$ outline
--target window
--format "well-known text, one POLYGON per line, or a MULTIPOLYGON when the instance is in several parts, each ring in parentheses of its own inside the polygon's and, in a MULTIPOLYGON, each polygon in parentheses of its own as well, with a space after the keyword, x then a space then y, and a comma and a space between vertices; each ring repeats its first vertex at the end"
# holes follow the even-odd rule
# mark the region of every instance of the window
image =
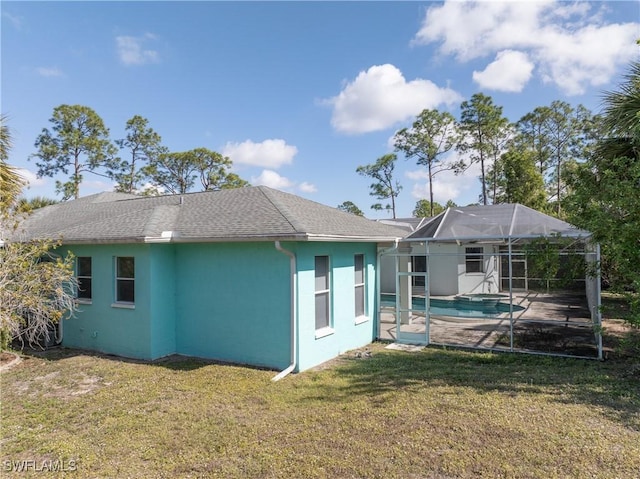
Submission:
POLYGON ((76 266, 76 276, 78 284, 77 291, 77 298, 83 300, 92 300, 92 257, 77 257, 76 266))
MULTIPOLYGON (((426 262, 426 256, 411 256, 412 266, 412 272, 424 273, 427 271, 426 262)), ((416 276, 412 276, 412 286, 417 287, 425 287, 425 279, 426 275, 418 275, 416 276)))
POLYGON ((315 316, 316 330, 330 327, 330 289, 329 266, 329 256, 315 256, 315 316))
POLYGON ((466 269, 466 273, 484 273, 483 247, 467 247, 465 250, 466 255, 465 259, 466 269))
POLYGON ((355 318, 365 316, 365 290, 366 292, 365 283, 364 258, 364 254, 356 254, 354 257, 354 271, 355 293, 355 318))
POLYGON ((116 257, 116 303, 134 303, 135 298, 134 289, 135 277, 134 275, 135 265, 133 257, 116 257))

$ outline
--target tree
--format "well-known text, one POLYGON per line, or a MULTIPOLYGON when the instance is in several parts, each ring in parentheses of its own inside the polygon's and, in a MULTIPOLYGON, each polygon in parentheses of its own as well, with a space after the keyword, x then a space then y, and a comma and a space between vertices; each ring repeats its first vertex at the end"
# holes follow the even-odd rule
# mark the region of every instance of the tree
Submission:
POLYGON ((229 158, 224 156, 217 152, 209 150, 205 148, 198 148, 187 152, 191 159, 197 166, 202 186, 204 191, 215 191, 223 189, 230 189, 248 186, 250 184, 237 175, 228 171, 232 166, 232 162, 229 158))
POLYGON ((14 205, 21 192, 24 182, 18 173, 16 168, 8 164, 9 152, 12 146, 12 135, 7 122, 7 117, 4 115, 0 115, 0 217, 7 215, 10 210, 14 205))
POLYGON ((383 207, 379 202, 370 207, 375 210, 391 210, 393 218, 396 218, 395 200, 402 188, 397 180, 393 180, 393 173, 397 156, 394 154, 387 154, 377 159, 374 164, 359 166, 355 169, 358 174, 372 178, 376 181, 370 185, 370 195, 381 200, 390 199, 391 203, 383 207))
POLYGON ((60 105, 54 109, 50 122, 53 124, 52 132, 45 128, 37 138, 35 144, 38 151, 29 157, 40 160, 36 163, 39 177, 45 176, 52 177, 58 173, 71 174, 68 181, 64 182, 56 181, 56 191, 63 194, 63 200, 79 197, 79 186, 82 181, 84 172, 88 172, 102 176, 109 176, 98 171, 102 167, 113 169, 117 161, 115 157, 116 149, 109 139, 109 131, 95 111, 88 107, 79 105, 60 105))
POLYGON ((227 173, 226 177, 223 178, 217 185, 218 185, 217 189, 223 190, 228 189, 232 189, 245 187, 250 186, 249 182, 243 179, 238 175, 234 173, 227 173))
POLYGON ((423 217, 428 218, 439 214, 445 210, 445 207, 438 203, 433 203, 424 199, 416 201, 416 205, 412 213, 414 217, 419 218, 423 217))
POLYGON ((0 349, 6 349, 11 341, 17 339, 32 346, 40 344, 49 340, 53 326, 67 315, 73 315, 76 309, 74 292, 77 285, 74 274, 74 259, 70 254, 63 258, 53 256, 50 251, 58 246, 49 241, 37 241, 35 242, 6 242, 0 250, 0 330, 0 349))
POLYGON ((469 154, 470 164, 479 163, 481 170, 481 181, 482 187, 481 200, 484 205, 488 205, 486 178, 486 172, 487 162, 498 157, 500 145, 505 142, 506 130, 509 124, 508 120, 502 116, 502 107, 495 105, 492 98, 481 93, 477 93, 472 96, 471 100, 462 102, 461 107, 461 119, 459 124, 462 135, 457 147, 460 152, 469 154))
POLYGON ((550 140, 545 126, 551 113, 550 107, 537 107, 532 112, 525 115, 516 123, 516 127, 518 134, 517 142, 519 147, 528 149, 533 152, 534 160, 541 176, 545 178, 548 172, 551 155, 550 146, 550 140))
POLYGON ((364 213, 352 202, 350 201, 346 201, 337 206, 338 209, 355 215, 358 216, 364 217, 364 213))
POLYGON ((194 187, 197 178, 199 178, 204 191, 211 191, 235 188, 247 186, 249 183, 235 174, 228 171, 232 164, 231 160, 216 152, 203 148, 198 148, 183 152, 168 152, 162 153, 152 160, 142 170, 151 183, 166 190, 171 194, 185 194, 194 187))
POLYGON ((129 160, 121 160, 115 164, 116 168, 109 171, 110 178, 117 182, 116 191, 128 193, 134 193, 139 190, 140 185, 145 176, 142 169, 146 163, 155 158, 160 154, 165 151, 161 145, 161 136, 148 126, 148 120, 138 115, 136 115, 127 121, 125 129, 127 133, 125 138, 116 140, 116 143, 121 150, 126 149, 129 155, 129 160))
MULTIPOLYGON (((51 257, 50 252, 55 245, 49 241, 19 242, 7 241, 5 235, 0 235, 3 241, 0 247, 0 350, 6 349, 12 340, 17 338, 32 345, 43 339, 48 339, 52 326, 66 314, 71 314, 75 311, 73 258, 69 256, 63 259, 51 257)), ((2 116, 0 144, 0 185, 2 193, 0 224, 0 232, 16 234, 15 202, 21 190, 21 183, 15 176, 15 171, 6 164, 11 146, 11 133, 6 123, 6 117, 2 116)))
POLYGON ((546 195, 543 178, 537 168, 535 151, 528 149, 512 148, 501 155, 500 159, 493 167, 499 166, 500 171, 493 186, 498 192, 495 199, 496 203, 518 203, 540 211, 546 208, 546 195))
POLYGON ((193 161, 193 157, 186 152, 164 152, 142 169, 145 175, 153 185, 164 189, 171 194, 183 194, 188 192, 193 186, 198 175, 198 165, 193 161))
POLYGON ((572 157, 571 152, 575 147, 578 135, 579 122, 575 115, 575 111, 568 103, 560 101, 554 101, 551 105, 545 123, 549 144, 551 166, 554 170, 552 176, 552 180, 554 184, 554 192, 551 198, 555 197, 556 207, 556 215, 560 217, 562 210, 562 201, 564 189, 564 184, 563 167, 565 162, 572 157))
POLYGON ((407 158, 415 158, 418 165, 425 166, 427 170, 429 185, 429 203, 431 207, 427 216, 432 216, 436 214, 433 209, 434 202, 433 193, 433 179, 439 172, 460 168, 460 164, 446 164, 442 162, 441 157, 452 149, 458 141, 457 134, 457 125, 454 117, 449 113, 426 109, 418 115, 411 128, 404 128, 397 132, 394 138, 394 144, 396 151, 402 151, 407 158))
POLYGON ((22 197, 18 199, 15 209, 16 213, 30 213, 35 210, 41 208, 58 203, 58 200, 41 196, 36 196, 29 199, 22 197))
POLYGON ((574 174, 570 177, 571 195, 567 197, 567 209, 570 221, 577 226, 592 231, 594 240, 602 245, 603 266, 608 266, 606 273, 614 290, 627 290, 631 300, 632 314, 631 321, 640 326, 640 217, 640 197, 638 193, 640 182, 640 62, 633 62, 618 90, 607 92, 603 98, 604 108, 602 119, 607 135, 598 142, 594 156, 578 166, 574 174))

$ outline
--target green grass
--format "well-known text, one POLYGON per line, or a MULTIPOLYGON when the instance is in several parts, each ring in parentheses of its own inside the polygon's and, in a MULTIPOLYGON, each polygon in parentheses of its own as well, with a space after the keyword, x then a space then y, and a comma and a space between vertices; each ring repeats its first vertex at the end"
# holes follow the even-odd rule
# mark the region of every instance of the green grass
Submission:
POLYGON ((67 472, 66 477, 93 477, 176 478, 185 477, 258 478, 446 478, 450 477, 575 478, 587 477, 632 478, 640 476, 640 378, 628 374, 630 362, 620 359, 601 362, 585 360, 433 349, 412 353, 385 350, 381 344, 373 344, 371 359, 357 359, 350 353, 330 367, 291 376, 277 383, 270 382, 274 372, 186 359, 147 364, 65 350, 52 351, 41 357, 27 357, 20 365, 2 373, 2 394, 0 468, 2 477, 41 477, 44 473, 9 473, 3 461, 77 460, 77 471, 67 472))

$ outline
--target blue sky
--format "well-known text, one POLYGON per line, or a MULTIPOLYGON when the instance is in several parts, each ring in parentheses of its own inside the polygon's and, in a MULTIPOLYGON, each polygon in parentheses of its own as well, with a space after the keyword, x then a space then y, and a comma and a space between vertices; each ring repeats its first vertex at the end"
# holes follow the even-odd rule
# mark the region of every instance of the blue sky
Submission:
MULTIPOLYGON (((539 106, 560 100, 599 111, 602 92, 616 88, 630 61, 639 59, 640 9, 638 2, 209 2, 1 2, 1 111, 7 115, 15 139, 9 162, 20 167, 30 183, 25 196, 54 196, 54 179, 35 177, 34 141, 43 128, 49 128, 53 108, 65 103, 90 106, 101 116, 114 139, 123 138, 126 121, 136 114, 146 117, 172 152, 205 146, 232 158, 235 172, 253 184, 264 184, 332 206, 351 200, 371 218, 388 217, 387 213, 370 210, 369 179, 356 174, 355 169, 393 151, 390 140, 398 129, 409 126, 423 108, 446 110, 459 117, 460 103, 478 91, 491 96, 512 122, 539 106)), ((410 216, 417 200, 428 197, 423 169, 399 155, 395 175, 403 187, 398 199, 397 216, 410 216)), ((461 205, 476 202, 481 188, 473 167, 463 175, 441 174, 435 181, 435 199, 443 203, 450 199, 461 205)), ((81 196, 112 189, 113 185, 105 178, 87 174, 81 188, 81 196)))

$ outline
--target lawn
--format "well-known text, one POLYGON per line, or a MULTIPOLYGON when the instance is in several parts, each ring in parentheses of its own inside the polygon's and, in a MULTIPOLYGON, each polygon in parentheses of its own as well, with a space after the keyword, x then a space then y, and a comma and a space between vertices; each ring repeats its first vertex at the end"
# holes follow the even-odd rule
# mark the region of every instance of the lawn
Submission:
POLYGON ((65 469, 54 477, 147 478, 215 477, 228 478, 448 478, 452 477, 575 478, 635 478, 640 476, 640 375, 637 358, 617 358, 602 361, 472 352, 432 348, 415 353, 388 350, 380 342, 371 346, 371 357, 357 358, 353 352, 325 367, 271 382, 274 372, 177 357, 150 364, 62 349, 25 357, 21 363, 2 373, 1 477, 48 477, 37 469, 65 469), (31 470, 12 474, 9 470, 21 465, 31 470))

